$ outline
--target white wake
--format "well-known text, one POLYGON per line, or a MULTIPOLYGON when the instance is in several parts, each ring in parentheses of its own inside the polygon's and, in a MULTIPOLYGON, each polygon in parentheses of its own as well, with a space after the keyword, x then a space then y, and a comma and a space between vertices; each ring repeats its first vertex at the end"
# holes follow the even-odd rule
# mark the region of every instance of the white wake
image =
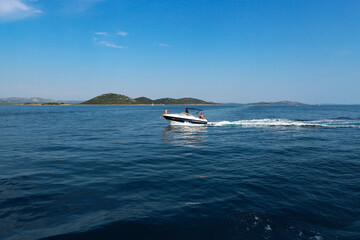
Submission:
POLYGON ((211 122, 207 123, 211 126, 232 126, 255 127, 355 127, 360 128, 360 120, 328 120, 306 121, 295 120, 283 119, 252 119, 250 120, 227 121, 211 122))

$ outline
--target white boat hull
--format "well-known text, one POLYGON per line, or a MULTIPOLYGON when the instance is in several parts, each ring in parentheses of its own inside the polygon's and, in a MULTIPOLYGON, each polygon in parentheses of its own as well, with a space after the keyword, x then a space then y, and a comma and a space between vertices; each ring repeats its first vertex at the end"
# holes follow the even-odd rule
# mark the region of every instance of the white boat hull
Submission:
POLYGON ((198 117, 193 116, 188 114, 168 114, 164 115, 164 117, 171 125, 175 125, 190 124, 203 125, 208 123, 209 122, 205 119, 201 119, 198 117))

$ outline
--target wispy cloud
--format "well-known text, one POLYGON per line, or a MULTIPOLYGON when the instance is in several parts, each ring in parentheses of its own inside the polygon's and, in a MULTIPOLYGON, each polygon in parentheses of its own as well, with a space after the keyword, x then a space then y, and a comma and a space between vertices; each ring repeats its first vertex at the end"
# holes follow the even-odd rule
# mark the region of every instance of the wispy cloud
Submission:
POLYGON ((105 0, 73 0, 71 1, 66 1, 68 2, 64 8, 63 10, 64 10, 69 13, 75 13, 84 12, 94 7, 97 3, 107 1, 105 0))
POLYGON ((336 54, 343 55, 347 55, 352 53, 350 51, 342 50, 340 51, 335 52, 336 54))
POLYGON ((119 31, 118 30, 117 35, 123 36, 127 36, 128 34, 128 33, 123 31, 119 31))
POLYGON ((93 32, 93 34, 98 35, 105 36, 109 36, 111 35, 106 32, 93 32))
POLYGON ((172 47, 172 46, 167 44, 161 43, 158 45, 161 47, 172 47))
MULTIPOLYGON (((113 35, 107 32, 90 32, 95 35, 108 36, 110 36, 113 35)), ((123 31, 119 31, 115 34, 121 36, 127 36, 128 34, 128 33, 123 31)))
MULTIPOLYGON (((91 32, 93 35, 96 35, 96 38, 95 36, 93 37, 93 41, 100 45, 102 45, 108 47, 120 49, 124 49, 128 48, 126 47, 112 43, 113 42, 107 41, 110 40, 115 39, 115 36, 106 32, 91 32)), ((127 32, 119 31, 115 34, 118 35, 125 36, 129 34, 127 32)))
POLYGON ((0 0, 0 21, 13 21, 22 19, 36 15, 42 13, 42 11, 24 3, 23 2, 22 0, 0 0))
POLYGON ((115 44, 105 41, 99 41, 98 43, 101 45, 108 47, 120 49, 125 49, 126 47, 115 44))

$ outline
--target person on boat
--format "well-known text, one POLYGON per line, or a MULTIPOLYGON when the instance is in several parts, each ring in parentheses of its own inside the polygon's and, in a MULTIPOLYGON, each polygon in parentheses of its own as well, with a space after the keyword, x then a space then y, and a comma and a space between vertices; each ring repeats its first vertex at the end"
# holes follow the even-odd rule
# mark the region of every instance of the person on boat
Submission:
POLYGON ((204 116, 202 112, 199 117, 200 119, 204 119, 204 116))
POLYGON ((184 113, 187 114, 189 114, 189 112, 188 108, 186 108, 184 113))
POLYGON ((160 119, 165 115, 167 114, 167 108, 165 108, 164 112, 160 117, 160 119))

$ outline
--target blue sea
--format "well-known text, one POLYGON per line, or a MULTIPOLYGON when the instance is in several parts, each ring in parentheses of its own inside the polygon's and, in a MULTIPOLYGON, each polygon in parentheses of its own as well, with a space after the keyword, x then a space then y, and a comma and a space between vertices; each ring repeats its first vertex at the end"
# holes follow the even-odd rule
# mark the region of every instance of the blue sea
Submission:
MULTIPOLYGON (((169 126, 165 119, 159 119, 165 106, 75 106, 0 106, 0 239, 8 240, 23 239, 62 239, 148 239, 307 239, 317 240, 328 239, 360 239, 360 105, 287 106, 246 106, 234 105, 202 106, 205 116, 211 123, 207 126, 169 126)), ((185 106, 167 106, 169 113, 183 112, 185 106)))

